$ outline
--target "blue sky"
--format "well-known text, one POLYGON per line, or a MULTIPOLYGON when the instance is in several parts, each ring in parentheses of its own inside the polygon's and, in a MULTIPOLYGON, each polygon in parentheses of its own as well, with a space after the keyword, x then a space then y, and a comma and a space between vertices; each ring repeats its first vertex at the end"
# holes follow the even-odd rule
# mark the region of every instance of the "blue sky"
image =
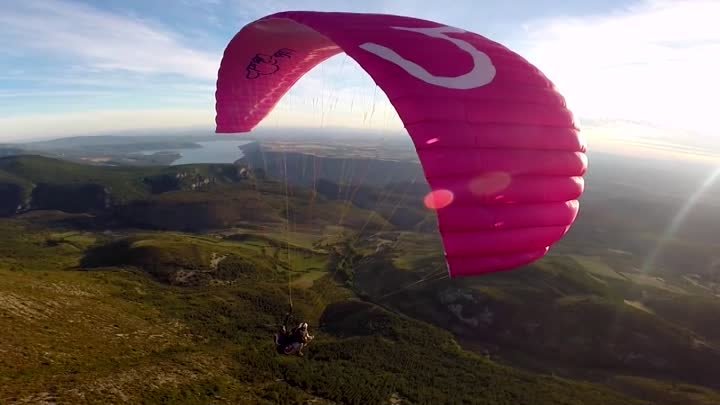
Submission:
MULTIPOLYGON (((452 1, 308 0, 4 0, 0 21, 0 141, 45 136, 79 135, 118 130, 181 127, 213 128, 214 82, 222 52, 229 39, 245 24, 270 13, 288 9, 393 13, 429 19, 480 33, 509 46, 539 67, 557 84, 590 136, 603 129, 602 140, 625 136, 619 122, 632 121, 643 127, 645 135, 718 146, 720 136, 714 127, 720 83, 717 77, 720 67, 720 2, 715 0, 682 1, 652 0, 625 1, 613 0, 505 0, 497 1, 465 0, 452 1)), ((290 92, 263 125, 343 125, 388 129, 402 127, 385 97, 353 61, 341 54, 312 71, 290 92)))

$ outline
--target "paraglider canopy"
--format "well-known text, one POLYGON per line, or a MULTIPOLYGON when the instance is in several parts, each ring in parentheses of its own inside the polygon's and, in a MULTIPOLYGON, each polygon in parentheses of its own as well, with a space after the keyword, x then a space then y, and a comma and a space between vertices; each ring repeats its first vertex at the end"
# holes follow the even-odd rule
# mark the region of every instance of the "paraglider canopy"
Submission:
POLYGON ((219 70, 216 95, 217 133, 249 132, 269 113, 287 91, 308 71, 331 56, 344 52, 356 61, 388 96, 413 141, 426 178, 433 191, 425 198, 426 207, 436 209, 450 276, 467 276, 516 268, 542 258, 551 246, 565 235, 576 218, 584 185, 583 176, 587 167, 586 150, 563 97, 543 74, 526 60, 505 47, 478 34, 434 22, 409 17, 373 14, 306 12, 275 13, 248 24, 232 40, 226 50, 219 70))

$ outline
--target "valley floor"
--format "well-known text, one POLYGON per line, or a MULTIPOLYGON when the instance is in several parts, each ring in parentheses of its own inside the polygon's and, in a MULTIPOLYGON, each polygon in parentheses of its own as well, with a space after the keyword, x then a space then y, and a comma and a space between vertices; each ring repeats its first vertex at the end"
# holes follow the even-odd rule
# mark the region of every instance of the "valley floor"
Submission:
MULTIPOLYGON (((293 240, 280 240, 282 229, 274 236, 262 236, 251 230, 210 235, 139 231, 130 229, 99 232, 57 226, 57 220, 73 216, 59 213, 34 213, 30 217, 0 220, 2 240, 0 266, 0 402, 10 404, 71 403, 194 403, 371 404, 375 403, 580 404, 718 404, 718 394, 708 389, 621 376, 602 386, 510 368, 460 348, 452 335, 432 326, 356 298, 355 290, 327 269, 334 256, 318 243, 335 233, 289 234, 293 240), (282 358, 274 353, 271 337, 288 304, 288 270, 291 274, 291 291, 297 317, 308 320, 317 335, 305 358, 282 358), (125 251, 114 246, 111 257, 103 256, 102 247, 125 240, 125 251), (283 245, 291 247, 290 254, 283 257, 283 245)), ((412 267, 411 256, 399 261, 412 267)))

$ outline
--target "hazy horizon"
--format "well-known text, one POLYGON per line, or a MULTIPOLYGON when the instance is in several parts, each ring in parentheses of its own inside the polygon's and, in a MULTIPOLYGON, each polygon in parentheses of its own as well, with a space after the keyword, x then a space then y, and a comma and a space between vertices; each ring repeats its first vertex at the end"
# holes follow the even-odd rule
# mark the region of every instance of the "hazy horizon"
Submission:
MULTIPOLYGON (((688 133, 684 143, 673 141, 666 131, 652 126, 629 122, 613 122, 604 127, 600 125, 581 129, 581 134, 589 145, 589 155, 591 156, 597 152, 623 156, 629 156, 657 160, 676 160, 704 164, 717 164, 720 158, 720 144, 712 144, 703 141, 699 134, 688 133)), ((121 137, 147 137, 207 136, 216 137, 220 140, 242 140, 242 138, 253 138, 262 140, 264 134, 278 134, 300 138, 310 135, 338 138, 367 136, 380 139, 407 138, 407 143, 411 142, 408 133, 403 129, 383 129, 336 127, 275 127, 262 126, 250 132, 234 134, 216 134, 213 128, 194 127, 170 129, 138 129, 122 131, 113 131, 63 136, 41 136, 23 139, 6 140, 0 144, 17 145, 71 138, 84 138, 114 136, 121 137)))

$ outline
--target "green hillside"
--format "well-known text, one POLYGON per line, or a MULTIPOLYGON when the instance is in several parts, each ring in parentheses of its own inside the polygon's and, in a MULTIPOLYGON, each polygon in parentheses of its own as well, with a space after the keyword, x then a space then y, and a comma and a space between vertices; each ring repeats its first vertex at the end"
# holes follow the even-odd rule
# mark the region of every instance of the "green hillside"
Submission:
POLYGON ((235 182, 240 180, 237 167, 230 165, 201 165, 161 167, 93 166, 38 156, 13 156, 0 158, 0 184, 16 184, 22 186, 26 197, 32 195, 33 187, 40 185, 53 188, 68 198, 77 187, 83 185, 93 185, 101 187, 113 203, 120 204, 130 201, 144 198, 151 194, 169 191, 200 188, 208 184, 235 182))
POLYGON ((76 163, 37 156, 14 156, 0 159, 0 176, 8 175, 25 180, 25 184, 75 185, 80 184, 100 184, 111 189, 119 197, 130 199, 134 197, 141 197, 145 195, 144 187, 141 181, 141 172, 130 168, 116 168, 110 167, 99 169, 95 167, 76 163))
POLYGON ((276 356, 270 337, 288 304, 287 271, 294 277, 318 269, 306 258, 291 263, 272 252, 277 240, 252 238, 244 242, 179 234, 139 234, 114 240, 111 236, 64 232, 47 233, 37 229, 37 216, 33 225, 21 219, 3 221, 4 246, 18 253, 0 261, 0 296, 3 302, 0 326, 11 338, 1 340, 0 396, 10 403, 43 400, 98 403, 125 401, 155 403, 235 403, 244 401, 274 403, 303 403, 310 398, 361 404, 384 403, 392 397, 408 403, 444 403, 463 400, 473 403, 583 403, 588 404, 633 403, 608 389, 516 371, 459 349, 452 336, 429 325, 388 312, 372 304, 350 300, 352 293, 339 285, 328 273, 305 288, 292 287, 296 317, 309 320, 319 335, 306 360, 276 356), (210 273, 207 283, 171 283, 168 273, 193 270, 210 273), (38 245, 53 239, 53 247, 38 245), (61 254, 64 262, 52 261, 61 254))
POLYGON ((476 278, 449 280, 432 214, 421 210, 411 197, 419 191, 367 187, 350 190, 350 197, 309 189, 255 177, 232 165, 195 165, 166 168, 93 167, 35 157, 0 159, 4 184, 31 188, 36 199, 38 186, 54 187, 59 200, 42 199, 46 204, 0 218, 0 330, 9 332, 0 339, 0 403, 128 403, 439 404, 711 404, 716 402, 720 341, 716 325, 718 299, 701 278, 664 277, 639 271, 630 258, 585 241, 584 250, 568 253, 562 249, 524 269, 476 278), (317 337, 301 359, 277 356, 271 338, 292 301, 295 321, 306 320, 317 337), (105 206, 68 206, 66 201, 78 196, 87 183, 109 190, 110 203, 105 206), (399 220, 388 214, 402 209, 423 214, 421 222, 399 220))

